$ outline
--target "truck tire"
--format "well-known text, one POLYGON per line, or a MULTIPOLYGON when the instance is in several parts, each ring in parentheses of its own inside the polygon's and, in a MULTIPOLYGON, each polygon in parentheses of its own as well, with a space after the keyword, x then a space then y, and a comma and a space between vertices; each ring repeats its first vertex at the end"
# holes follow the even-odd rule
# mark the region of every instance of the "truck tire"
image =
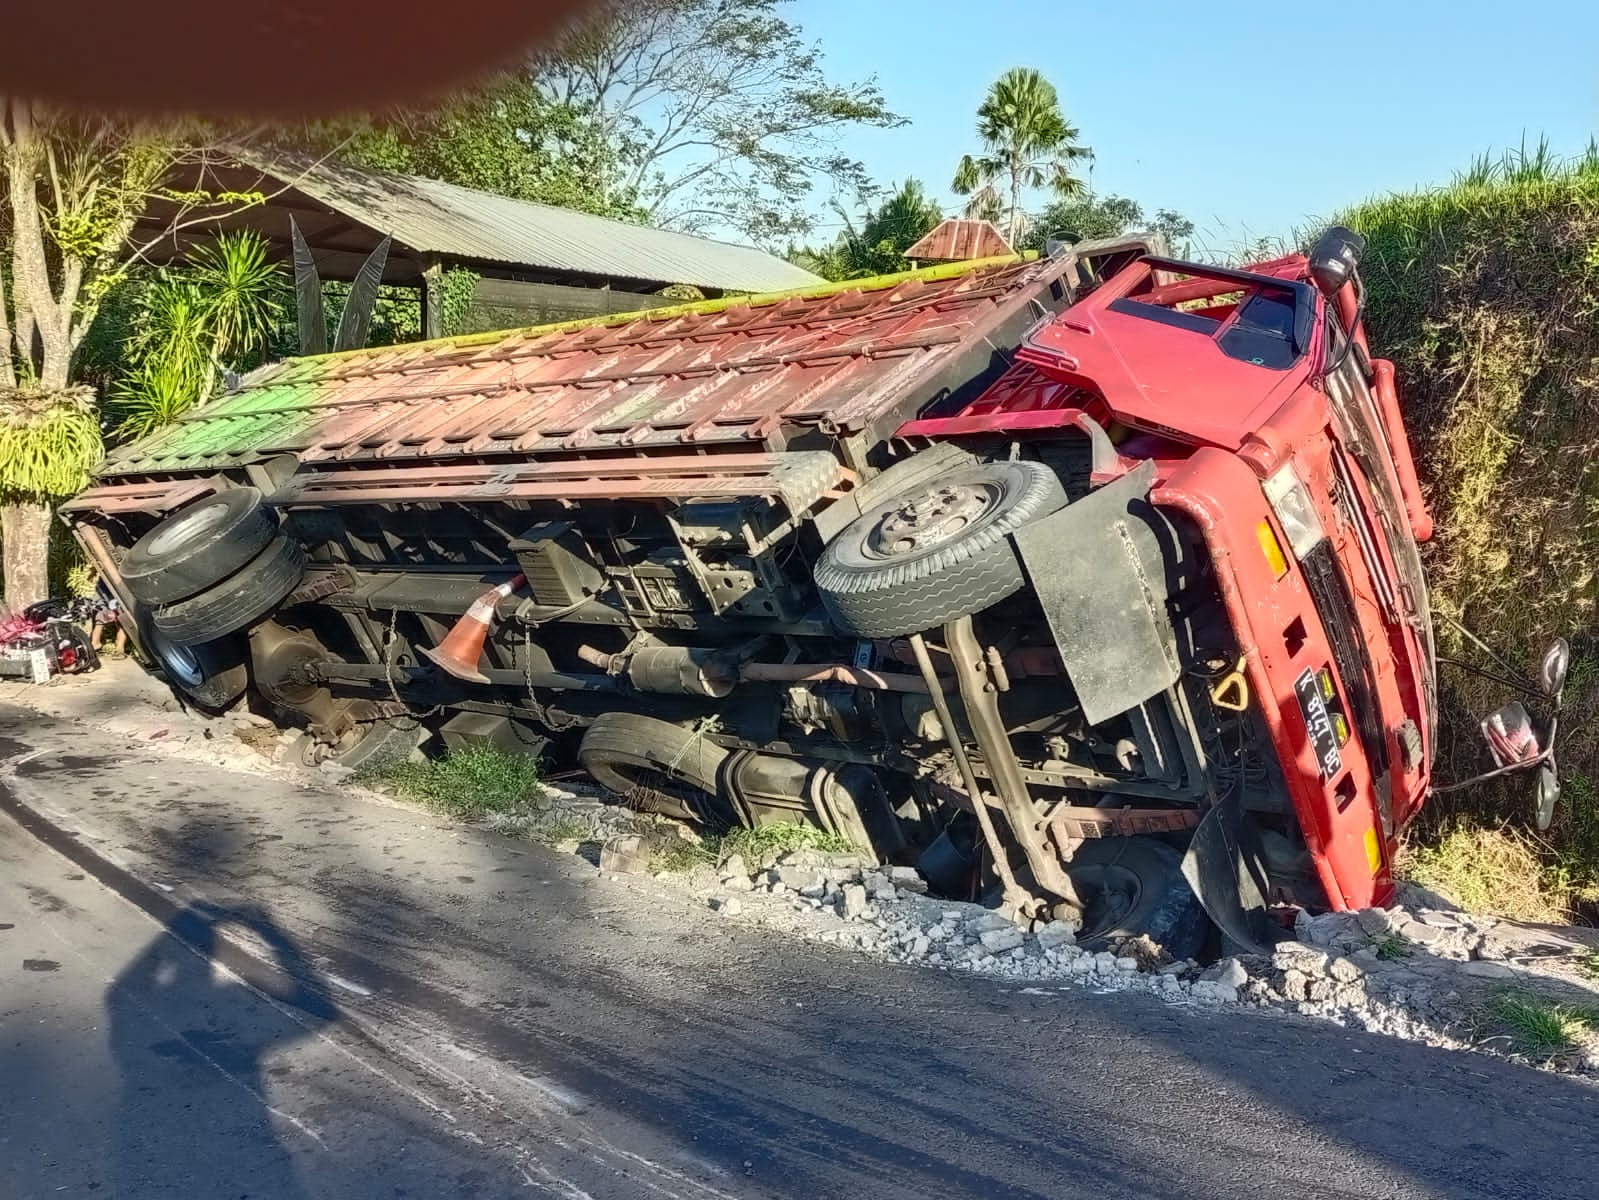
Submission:
POLYGON ((186 599, 229 578, 259 554, 273 538, 277 524, 273 512, 262 504, 261 492, 251 486, 225 490, 191 504, 162 521, 131 547, 120 566, 120 573, 133 598, 152 607, 186 599))
POLYGON ((245 648, 240 639, 233 637, 190 645, 177 643, 146 622, 143 626, 140 640, 167 680, 184 698, 203 710, 213 713, 220 712, 237 700, 247 688, 249 679, 245 648))
POLYGON ((578 750, 579 763, 599 783, 642 809, 681 819, 705 823, 725 822, 718 796, 718 773, 729 752, 690 729, 633 713, 613 712, 600 715, 587 729, 578 750))
POLYGON ((1120 837, 1086 840, 1078 845, 1065 869, 1085 906, 1083 927, 1077 935, 1080 946, 1096 951, 1115 947, 1122 939, 1144 935, 1164 948, 1175 961, 1194 957, 1200 951, 1208 929, 1208 919, 1181 871, 1181 852, 1160 841, 1146 837, 1120 837))
POLYGON ((190 645, 214 640, 243 629, 272 611, 297 585, 304 571, 304 555, 297 543, 281 535, 231 577, 185 600, 156 609, 151 618, 156 628, 176 643, 190 645))
POLYGON ((400 720, 396 721, 377 721, 356 727, 356 731, 346 737, 342 749, 321 747, 309 734, 303 734, 291 748, 289 753, 297 755, 304 766, 316 766, 329 761, 365 776, 379 774, 408 760, 415 750, 423 729, 416 721, 400 720))
POLYGON ((814 583, 834 623, 849 633, 868 638, 900 636, 936 628, 953 619, 978 612, 1021 590, 1026 579, 1009 535, 1026 524, 1066 506, 1067 496, 1055 472, 1043 464, 1021 460, 965 464, 881 501, 843 529, 824 549, 814 571, 814 583))

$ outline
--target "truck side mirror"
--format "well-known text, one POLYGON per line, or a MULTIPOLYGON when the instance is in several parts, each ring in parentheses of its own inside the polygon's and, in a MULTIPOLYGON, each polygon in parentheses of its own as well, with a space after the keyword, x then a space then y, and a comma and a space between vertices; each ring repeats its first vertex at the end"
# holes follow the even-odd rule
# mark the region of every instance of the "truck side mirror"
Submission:
POLYGON ((1318 238, 1309 255, 1309 271, 1318 289, 1328 296, 1334 295, 1353 278, 1366 245, 1364 237, 1342 226, 1332 226, 1318 238))
POLYGON ((1540 687, 1544 694, 1551 697, 1558 697, 1562 690, 1569 671, 1571 655, 1569 643, 1563 638, 1557 638, 1547 649, 1541 661, 1538 676, 1540 687))

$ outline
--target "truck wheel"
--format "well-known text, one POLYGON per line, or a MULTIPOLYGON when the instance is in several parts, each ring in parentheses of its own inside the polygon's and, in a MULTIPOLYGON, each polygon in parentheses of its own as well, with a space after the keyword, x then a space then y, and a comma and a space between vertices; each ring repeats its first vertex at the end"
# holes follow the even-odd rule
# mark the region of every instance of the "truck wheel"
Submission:
POLYGON ((707 824, 726 823, 718 797, 717 774, 729 752, 690 729, 631 713, 613 712, 600 715, 588 728, 578 749, 578 760, 596 781, 643 810, 707 824))
POLYGON ((134 598, 147 605, 167 604, 190 597, 227 579, 259 554, 272 539, 277 528, 274 513, 262 504, 261 492, 251 486, 223 491, 189 505, 159 523, 130 549, 120 565, 120 574, 134 598))
POLYGON ((1181 874, 1181 853, 1165 843, 1147 837, 1122 837, 1087 840, 1078 845, 1065 869, 1085 906, 1078 943, 1094 951, 1114 946, 1123 939, 1145 935, 1165 949, 1176 961, 1193 957, 1200 951, 1207 929, 1207 920, 1198 900, 1181 874))
POLYGON ((301 762, 308 767, 330 761, 364 775, 377 774, 407 761, 416 748, 422 730, 418 723, 401 721, 378 721, 358 726, 347 736, 339 747, 326 747, 305 734, 298 740, 297 751, 301 762))
POLYGON ((280 536, 231 577, 187 599, 156 609, 151 618, 156 628, 173 641, 183 644, 194 644, 213 640, 243 629, 270 612, 297 585, 304 571, 304 555, 296 542, 280 536))
POLYGON ((844 528, 825 548, 814 570, 815 585, 836 626, 861 637, 878 638, 921 632, 984 609, 1022 589, 1026 577, 1008 535, 1029 522, 1064 507, 1068 498, 1055 472, 1045 465, 1022 460, 959 465, 935 480, 923 482, 882 501, 844 528))
POLYGON ((239 639, 233 637, 191 645, 175 642, 146 622, 141 630, 143 647, 153 658, 170 684, 198 707, 214 713, 225 709, 244 693, 249 681, 245 650, 239 639))

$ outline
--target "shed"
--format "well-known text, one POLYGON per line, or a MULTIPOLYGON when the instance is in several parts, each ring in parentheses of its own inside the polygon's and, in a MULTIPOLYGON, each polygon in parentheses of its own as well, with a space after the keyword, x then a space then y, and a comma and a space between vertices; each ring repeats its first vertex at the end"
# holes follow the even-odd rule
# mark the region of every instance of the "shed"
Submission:
POLYGON ((781 291, 821 283, 820 277, 759 249, 520 200, 416 176, 366 170, 321 159, 234 150, 225 157, 180 165, 166 181, 172 195, 261 193, 267 199, 260 205, 181 212, 179 198, 155 200, 134 230, 135 240, 156 239, 144 256, 155 264, 180 260, 192 246, 228 229, 252 228, 266 238, 279 261, 290 262, 290 217, 299 224, 324 279, 349 280, 386 234, 394 236, 384 282, 422 289, 425 337, 444 333, 440 281, 445 270, 460 266, 480 276, 465 328, 454 332, 512 327, 644 309, 679 301, 658 293, 671 285, 689 285, 711 299, 735 293, 781 291), (166 233, 180 216, 178 233, 166 233))
POLYGON ((946 218, 904 252, 904 257, 915 263, 953 262, 1009 255, 1015 252, 995 225, 989 220, 946 218))

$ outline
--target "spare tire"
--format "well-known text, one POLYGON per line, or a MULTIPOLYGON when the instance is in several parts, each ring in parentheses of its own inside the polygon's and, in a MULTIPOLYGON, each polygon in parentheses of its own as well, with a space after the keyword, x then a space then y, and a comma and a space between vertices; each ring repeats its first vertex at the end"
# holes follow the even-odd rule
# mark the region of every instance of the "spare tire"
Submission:
POLYGON ((147 605, 161 605, 185 599, 224 581, 262 552, 275 535, 277 523, 273 511, 263 505, 260 491, 250 486, 225 490, 190 504, 157 524, 129 550, 118 569, 133 598, 147 605))
POLYGON ((843 529, 824 549, 814 571, 814 583, 836 626, 857 636, 871 638, 900 636, 936 628, 951 620, 978 612, 1022 590, 1026 578, 1009 536, 1018 529, 1067 505, 1067 494, 1053 469, 1027 460, 963 464, 879 502, 843 529))
POLYGON ((1091 950, 1112 949, 1124 939, 1144 935, 1163 947, 1176 961, 1193 957, 1199 952, 1208 931, 1208 919, 1181 871, 1182 854, 1173 847, 1149 837, 1115 837, 1085 840, 1078 845, 1064 868, 1084 905, 1082 927, 1078 933, 1078 943, 1091 950))
POLYGON ((710 824, 727 824, 730 818, 718 797, 718 773, 729 752, 693 730, 656 719, 623 712, 602 713, 587 729, 578 750, 579 762, 595 780, 637 807, 672 817, 710 824))
POLYGON ((229 578, 189 598, 157 609, 152 615, 153 625, 173 641, 189 645, 210 641, 245 628, 272 611, 298 584, 304 572, 304 555, 297 543, 281 535, 229 578))

